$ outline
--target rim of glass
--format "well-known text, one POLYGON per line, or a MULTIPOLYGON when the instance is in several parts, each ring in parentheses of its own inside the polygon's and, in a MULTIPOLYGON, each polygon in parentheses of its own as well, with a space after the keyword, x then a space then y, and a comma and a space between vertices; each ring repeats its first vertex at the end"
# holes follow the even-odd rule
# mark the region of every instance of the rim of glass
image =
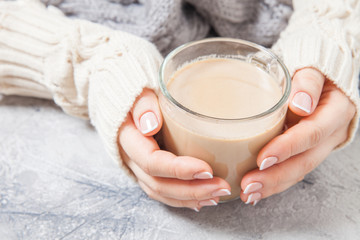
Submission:
POLYGON ((258 119, 268 115, 279 109, 282 105, 286 103, 290 94, 291 86, 291 78, 287 68, 280 58, 276 56, 273 52, 266 48, 260 45, 245 40, 219 37, 213 38, 208 38, 187 43, 180 46, 171 51, 165 58, 160 67, 159 73, 159 77, 160 87, 162 94, 173 104, 184 111, 188 113, 197 117, 209 120, 216 121, 241 121, 258 119), (185 49, 199 44, 205 43, 208 42, 229 42, 238 43, 252 47, 264 52, 269 55, 279 63, 284 73, 286 80, 286 84, 284 93, 281 98, 274 106, 267 110, 261 113, 252 116, 240 118, 221 118, 210 116, 196 112, 186 107, 173 98, 167 89, 166 84, 164 80, 164 73, 165 67, 170 60, 174 57, 180 52, 185 49))

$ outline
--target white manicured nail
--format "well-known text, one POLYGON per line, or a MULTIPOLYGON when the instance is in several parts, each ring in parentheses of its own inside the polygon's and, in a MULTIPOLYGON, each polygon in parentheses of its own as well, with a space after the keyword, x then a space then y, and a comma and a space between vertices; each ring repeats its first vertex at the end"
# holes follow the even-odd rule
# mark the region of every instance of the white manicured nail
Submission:
POLYGON ((265 158, 262 162, 259 169, 262 170, 266 169, 270 167, 275 164, 278 160, 278 158, 276 157, 267 157, 269 158, 265 158))
POLYGON ((227 196, 231 195, 231 192, 227 189, 220 189, 212 193, 212 196, 215 197, 227 196))
POLYGON ((249 195, 246 203, 244 204, 248 204, 257 200, 260 200, 261 198, 261 194, 259 193, 253 193, 249 195))
POLYGON ((192 209, 195 210, 193 211, 199 212, 199 209, 196 207, 192 209))
POLYGON ((156 115, 152 112, 147 112, 141 116, 140 121, 140 128, 142 133, 145 134, 146 134, 156 129, 157 128, 159 124, 156 115))
POLYGON ((202 172, 194 174, 193 178, 196 179, 212 179, 213 177, 213 175, 209 172, 202 172))
POLYGON ((204 200, 199 202, 199 205, 202 206, 216 206, 217 204, 217 202, 216 201, 211 199, 212 200, 204 200))
POLYGON ((262 184, 258 182, 253 182, 255 183, 251 183, 247 185, 243 193, 246 194, 260 190, 263 186, 262 184))
POLYGON ((256 204, 261 200, 255 200, 252 205, 252 206, 256 206, 256 204))
POLYGON ((312 100, 309 94, 308 94, 304 92, 299 92, 297 93, 296 93, 292 101, 292 104, 296 107, 306 112, 306 113, 310 113, 312 105, 312 100))

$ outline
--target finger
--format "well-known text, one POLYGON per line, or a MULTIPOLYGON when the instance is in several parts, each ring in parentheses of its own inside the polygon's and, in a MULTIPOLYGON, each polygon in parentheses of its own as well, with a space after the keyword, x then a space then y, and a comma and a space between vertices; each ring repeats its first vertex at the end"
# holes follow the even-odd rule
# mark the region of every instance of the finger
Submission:
POLYGON ((305 175, 315 169, 327 156, 338 143, 340 138, 344 138, 346 135, 347 129, 344 128, 336 132, 323 143, 318 146, 298 155, 292 157, 288 160, 283 162, 263 171, 256 169, 246 174, 243 178, 241 183, 241 187, 243 191, 240 196, 243 201, 248 203, 256 201, 284 191, 303 179, 305 175))
POLYGON ((141 181, 155 194, 163 197, 176 199, 179 200, 205 200, 210 198, 214 198, 222 196, 229 196, 231 193, 231 189, 228 183, 224 180, 220 178, 216 177, 212 179, 200 180, 183 180, 171 178, 166 178, 154 177, 150 176, 143 171, 135 162, 130 162, 129 166, 138 178, 140 182, 141 181))
POLYGON ((119 142, 122 148, 129 157, 134 162, 149 175, 169 178, 188 179, 207 179, 213 177, 213 172, 209 164, 199 159, 185 156, 178 157, 173 154, 172 153, 160 150, 156 141, 151 137, 145 137, 136 128, 130 117, 128 117, 119 130, 119 142))
POLYGON ((145 89, 138 98, 137 98, 131 111, 133 119, 135 126, 139 129, 142 134, 146 136, 150 136, 154 135, 161 129, 162 123, 162 116, 159 108, 158 101, 157 97, 153 91, 149 89, 145 89))
POLYGON ((121 156, 126 165, 130 170, 137 178, 142 188, 151 198, 162 202, 168 205, 180 207, 187 206, 187 207, 195 205, 198 206, 193 210, 199 211, 202 206, 210 206, 217 205, 220 196, 226 196, 231 195, 230 187, 224 180, 215 178, 215 181, 225 183, 226 188, 221 188, 221 184, 217 186, 213 184, 213 189, 208 189, 208 192, 204 191, 206 188, 200 187, 189 189, 189 183, 185 181, 181 180, 176 180, 179 182, 168 182, 165 184, 161 183, 170 179, 163 178, 164 181, 160 181, 163 179, 156 177, 152 177, 146 174, 135 162, 130 160, 129 156, 125 153, 122 147, 120 145, 120 150, 121 156), (193 191, 197 191, 200 189, 203 191, 197 193, 193 193, 193 191), (169 198, 163 196, 175 196, 175 198, 169 198), (170 190, 170 194, 166 192, 170 190), (184 197, 187 195, 189 197, 184 197))
POLYGON ((290 128, 281 135, 270 141, 258 154, 257 163, 260 169, 263 170, 277 163, 279 163, 295 155, 305 151, 315 146, 326 139, 342 126, 348 126, 351 119, 355 112, 355 109, 345 95, 335 88, 330 84, 326 84, 325 88, 329 88, 324 92, 316 110, 312 115, 305 117, 297 124, 290 128), (340 118, 335 116, 343 116, 340 118))
POLYGON ((219 198, 212 198, 200 201, 196 200, 182 200, 165 197, 162 196, 157 194, 152 190, 145 184, 142 182, 138 182, 141 187, 150 198, 154 200, 158 201, 173 207, 183 207, 190 208, 197 212, 199 212, 202 207, 205 206, 216 206, 218 201, 219 201, 219 198))
POLYGON ((306 116, 312 113, 315 109, 317 105, 320 98, 325 80, 325 78, 323 74, 317 70, 312 68, 305 68, 296 72, 293 78, 292 83, 292 90, 290 96, 290 100, 289 107, 291 111, 300 116, 306 116))

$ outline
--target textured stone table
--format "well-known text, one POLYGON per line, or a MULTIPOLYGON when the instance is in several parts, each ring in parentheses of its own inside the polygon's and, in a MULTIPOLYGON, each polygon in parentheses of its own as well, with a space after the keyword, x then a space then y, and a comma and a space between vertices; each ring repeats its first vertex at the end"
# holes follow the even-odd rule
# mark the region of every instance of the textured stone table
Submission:
POLYGON ((355 142, 349 147, 333 154, 304 180, 285 192, 261 201, 256 207, 246 205, 239 201, 235 201, 214 207, 204 207, 199 214, 189 209, 172 208, 149 199, 137 185, 125 175, 107 155, 96 133, 89 123, 66 115, 50 101, 15 97, 4 97, 0 103, 0 239, 168 239, 295 239, 360 239, 360 137, 358 132, 355 142))

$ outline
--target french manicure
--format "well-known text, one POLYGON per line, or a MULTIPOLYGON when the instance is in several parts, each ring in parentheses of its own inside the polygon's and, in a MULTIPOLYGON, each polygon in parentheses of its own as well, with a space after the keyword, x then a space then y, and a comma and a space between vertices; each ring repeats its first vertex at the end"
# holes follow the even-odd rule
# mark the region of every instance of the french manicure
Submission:
POLYGON ((266 169, 270 167, 275 164, 278 160, 278 158, 273 156, 271 157, 265 158, 262 162, 259 169, 262 170, 266 169))
POLYGON ((259 201, 261 198, 261 194, 259 193, 251 193, 248 197, 247 202, 244 204, 248 204, 255 201, 259 201))
POLYGON ((212 200, 204 200, 199 202, 199 205, 202 206, 216 206, 217 204, 217 202, 216 201, 211 199, 212 200))
POLYGON ((228 196, 232 194, 231 193, 228 189, 220 189, 218 190, 213 192, 212 195, 214 197, 228 196))
POLYGON ((252 206, 256 206, 256 204, 261 200, 255 200, 252 205, 252 206))
POLYGON ((194 174, 193 178, 196 179, 212 179, 213 177, 213 175, 209 172, 202 172, 194 174))
POLYGON ((304 92, 300 92, 296 93, 292 101, 292 104, 296 107, 306 112, 306 113, 310 113, 311 111, 312 104, 312 100, 309 94, 308 94, 304 92))
POLYGON ((142 133, 145 134, 146 134, 154 130, 158 127, 158 121, 156 115, 152 112, 147 112, 141 116, 140 121, 140 128, 142 133))
POLYGON ((246 194, 260 190, 263 186, 260 182, 256 182, 248 184, 243 192, 245 194, 246 194))
POLYGON ((195 211, 198 212, 201 211, 196 207, 192 209, 195 211))

